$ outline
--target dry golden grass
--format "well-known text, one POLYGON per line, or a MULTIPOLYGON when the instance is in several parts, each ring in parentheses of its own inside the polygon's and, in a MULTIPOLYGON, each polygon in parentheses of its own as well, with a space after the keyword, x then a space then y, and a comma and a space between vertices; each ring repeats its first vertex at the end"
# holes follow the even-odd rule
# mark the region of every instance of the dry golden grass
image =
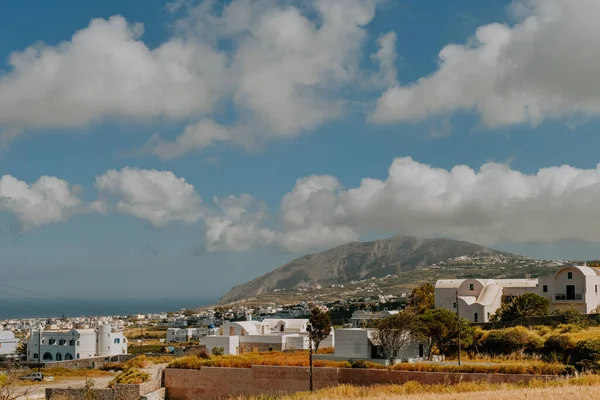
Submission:
MULTIPOLYGON (((353 398, 364 400, 378 400, 389 399, 393 400, 416 399, 428 400, 433 399, 453 400, 476 399, 484 398, 505 400, 512 399, 528 399, 541 398, 545 400, 564 399, 568 396, 597 398, 597 393, 600 388, 600 376, 590 375, 578 378, 566 379, 548 382, 535 380, 525 384, 493 384, 482 382, 463 382, 456 385, 446 385, 442 384, 426 385, 415 382, 409 382, 403 385, 385 385, 369 387, 362 386, 342 385, 312 393, 308 392, 303 392, 279 398, 279 400, 342 400, 353 398)), ((264 400, 270 398, 269 396, 248 399, 264 400)))
MULTIPOLYGON (((169 368, 196 369, 204 367, 250 368, 254 365, 293 366, 308 366, 309 360, 308 351, 286 352, 275 352, 255 353, 249 353, 238 355, 213 356, 208 359, 191 356, 178 358, 169 363, 169 368)), ((316 367, 331 367, 338 368, 351 366, 348 362, 340 362, 321 360, 315 360, 313 364, 316 367)))

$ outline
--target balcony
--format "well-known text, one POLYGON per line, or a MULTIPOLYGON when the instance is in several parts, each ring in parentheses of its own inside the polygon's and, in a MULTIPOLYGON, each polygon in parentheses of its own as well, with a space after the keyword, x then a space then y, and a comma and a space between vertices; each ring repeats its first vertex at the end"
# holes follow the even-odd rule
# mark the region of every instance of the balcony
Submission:
POLYGON ((555 294, 555 300, 558 301, 582 301, 583 299, 583 293, 565 294, 564 293, 560 294, 556 293, 558 294, 555 294))

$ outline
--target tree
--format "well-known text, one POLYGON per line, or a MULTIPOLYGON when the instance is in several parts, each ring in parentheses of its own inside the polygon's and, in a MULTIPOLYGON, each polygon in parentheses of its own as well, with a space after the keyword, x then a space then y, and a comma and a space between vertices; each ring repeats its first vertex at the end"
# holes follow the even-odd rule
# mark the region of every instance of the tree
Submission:
POLYGON ((407 300, 407 305, 410 310, 419 315, 424 314, 427 310, 434 309, 435 305, 434 296, 434 287, 431 283, 426 283, 422 285, 412 289, 412 292, 408 295, 407 300))
POLYGON ((504 303, 501 308, 497 312, 494 319, 501 321, 512 321, 520 318, 536 316, 543 316, 548 315, 549 305, 549 300, 534 293, 527 293, 513 298, 512 301, 504 303))
POLYGON ((20 387, 18 386, 19 380, 21 374, 19 372, 12 363, 8 363, 7 369, 4 371, 0 371, 0 400, 15 400, 19 398, 27 398, 28 396, 29 389, 24 390, 26 391, 16 390, 20 387))
POLYGON ((322 340, 326 338, 331 332, 332 327, 329 314, 323 312, 318 308, 313 308, 308 322, 307 329, 309 341, 309 366, 310 386, 310 390, 313 391, 313 376, 312 372, 313 368, 313 346, 316 353, 322 340))
MULTIPOLYGON (((438 350, 440 354, 447 354, 452 345, 457 345, 458 333, 458 316, 453 312, 446 309, 434 309, 426 312, 419 317, 418 334, 429 341, 429 352, 428 357, 430 359, 434 345, 438 350)), ((461 318, 460 328, 461 344, 461 348, 466 348, 472 344, 475 332, 468 320, 461 318)))
POLYGON ((398 358, 400 350, 413 338, 418 319, 416 315, 409 311, 403 311, 382 319, 378 320, 376 324, 376 329, 373 338, 378 344, 382 346, 385 355, 392 366, 398 358))

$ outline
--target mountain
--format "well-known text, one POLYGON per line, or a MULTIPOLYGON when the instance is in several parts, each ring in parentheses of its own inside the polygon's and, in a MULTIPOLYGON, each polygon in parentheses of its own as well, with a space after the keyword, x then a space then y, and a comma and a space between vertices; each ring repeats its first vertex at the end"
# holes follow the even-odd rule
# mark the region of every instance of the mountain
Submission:
POLYGON ((472 243, 441 238, 435 239, 420 238, 409 236, 397 236, 391 238, 367 242, 351 242, 320 253, 305 255, 251 281, 234 287, 219 300, 219 304, 226 304, 241 300, 248 299, 279 289, 296 289, 339 284, 371 278, 378 278, 413 271, 420 267, 425 267, 463 256, 477 257, 482 256, 517 259, 523 259, 525 257, 497 251, 472 243))

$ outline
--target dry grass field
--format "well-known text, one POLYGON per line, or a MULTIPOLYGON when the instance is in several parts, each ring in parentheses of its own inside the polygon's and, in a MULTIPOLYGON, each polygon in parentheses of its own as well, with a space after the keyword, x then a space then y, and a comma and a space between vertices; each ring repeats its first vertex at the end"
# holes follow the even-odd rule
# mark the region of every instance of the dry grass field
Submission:
MULTIPOLYGON (((280 400, 345 400, 349 399, 372 400, 432 400, 436 399, 447 400, 488 399, 509 400, 532 399, 555 400, 569 398, 598 398, 598 392, 600 388, 600 375, 588 375, 581 377, 548 382, 538 381, 533 381, 527 384, 516 385, 512 384, 492 384, 480 382, 464 382, 457 385, 426 385, 415 382, 410 382, 403 385, 386 385, 371 387, 344 385, 318 391, 314 393, 304 392, 277 399, 280 400)), ((260 398, 265 400, 268 396, 260 398)))

